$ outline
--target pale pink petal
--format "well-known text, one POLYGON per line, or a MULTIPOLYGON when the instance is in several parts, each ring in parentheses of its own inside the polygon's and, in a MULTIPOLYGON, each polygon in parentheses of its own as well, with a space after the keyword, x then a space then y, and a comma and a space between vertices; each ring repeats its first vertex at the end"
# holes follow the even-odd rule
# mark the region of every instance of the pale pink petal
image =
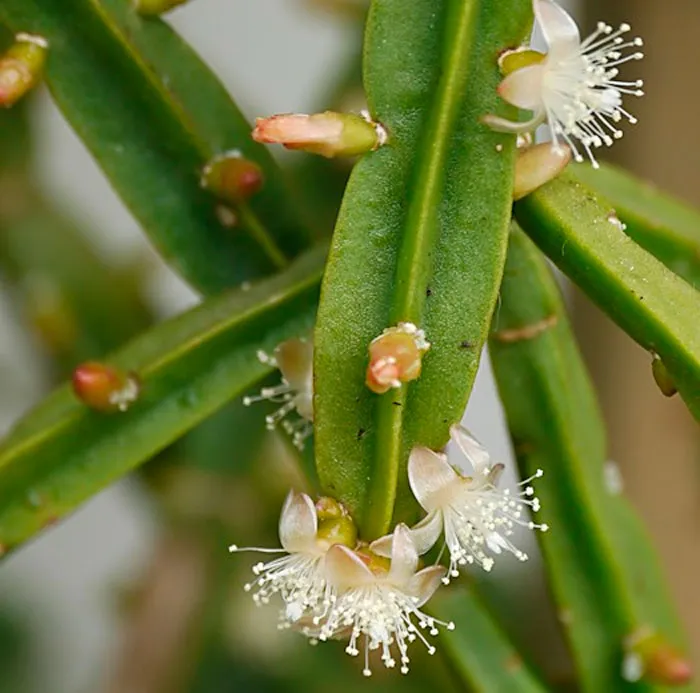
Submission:
POLYGON ((337 543, 329 549, 325 558, 326 577, 333 586, 340 591, 370 584, 376 579, 368 567, 351 549, 337 543))
POLYGON ((436 494, 453 484, 457 483, 459 476, 448 463, 445 456, 424 447, 418 446, 411 451, 408 463, 408 474, 410 486, 417 500, 424 509, 429 512, 438 508, 439 504, 437 501, 436 494))
POLYGON ((312 375, 313 349, 313 342, 300 339, 290 339, 280 344, 275 350, 275 357, 280 371, 285 379, 294 390, 299 391, 310 389, 310 383, 312 375))
POLYGON ((411 529, 411 535, 417 551, 419 555, 425 554, 434 546, 442 532, 443 526, 443 518, 442 511, 435 510, 430 513, 411 529))
POLYGON ((578 28, 572 17, 559 5, 551 0, 534 0, 533 7, 537 22, 541 29, 545 40, 549 48, 550 55, 574 51, 578 49, 580 42, 580 36, 578 28))
POLYGON ((543 78, 545 73, 544 64, 530 65, 516 70, 504 78, 498 88, 499 95, 507 102, 516 107, 538 112, 543 110, 543 78))
POLYGON ((293 491, 288 494, 281 513, 279 525, 279 534, 282 547, 289 553, 293 553, 307 550, 315 538, 318 526, 317 517, 314 503, 308 495, 301 493, 294 493, 293 491))
POLYGON ((390 558, 391 556, 393 538, 393 534, 389 534, 381 537, 370 544, 370 549, 373 553, 386 558, 390 558))
MULTIPOLYGON (((436 510, 431 512, 417 524, 410 529, 411 537, 416 548, 418 555, 423 555, 433 547, 437 541, 442 531, 443 522, 441 510, 436 510)), ((378 555, 389 558, 391 557, 392 548, 393 534, 382 536, 370 544, 370 548, 372 552, 378 555)))
POLYGON ((482 473, 484 469, 490 467, 491 461, 490 455, 486 449, 473 437, 467 429, 458 424, 453 424, 450 429, 451 440, 456 444, 468 464, 463 464, 463 460, 456 460, 455 463, 458 466, 465 476, 474 476, 479 477, 482 473))
POLYGON ((526 121, 513 121, 491 114, 486 114, 481 117, 481 121, 494 131, 499 132, 522 135, 530 133, 537 127, 546 121, 546 113, 543 109, 534 112, 533 117, 526 121))
POLYGON ((443 566, 436 565, 425 568, 413 576, 408 584, 407 592, 419 600, 416 606, 418 609, 429 600, 440 586, 447 571, 443 566))
POLYGON ((389 579, 392 584, 399 585, 403 585, 407 583, 416 572, 418 565, 418 554, 414 543, 411 537, 411 532, 405 524, 401 523, 395 527, 393 535, 389 579))

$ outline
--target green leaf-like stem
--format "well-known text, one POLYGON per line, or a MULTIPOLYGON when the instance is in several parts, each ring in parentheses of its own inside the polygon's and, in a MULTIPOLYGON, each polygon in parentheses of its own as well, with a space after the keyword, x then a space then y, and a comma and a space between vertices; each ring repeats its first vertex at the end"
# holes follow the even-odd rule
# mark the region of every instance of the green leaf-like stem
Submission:
POLYGON ((523 477, 531 477, 539 468, 545 472, 534 486, 542 507, 535 520, 549 524, 549 531, 538 533, 560 620, 575 659, 582 690, 591 693, 622 690, 657 691, 665 689, 647 682, 627 683, 621 677, 625 638, 646 628, 663 636, 669 642, 680 645, 683 638, 653 549, 637 517, 621 495, 607 460, 605 432, 593 390, 570 328, 558 287, 543 257, 521 231, 513 232, 501 294, 501 303, 490 340, 492 364, 523 477))
MULTIPOLYGON (((20 421, 0 447, 0 544, 6 550, 14 547, 165 447, 272 370, 257 358, 258 349, 272 350, 281 340, 307 333, 313 324, 325 249, 318 249, 303 257, 282 274, 244 291, 240 290, 218 297, 147 332, 108 361, 124 371, 134 371, 142 382, 142 393, 127 412, 107 415, 94 412, 78 401, 68 386, 61 388, 20 421)), ((235 454, 235 441, 231 441, 231 454, 235 454)))
POLYGON ((496 58, 501 49, 519 43, 529 28, 531 8, 528 0, 414 0, 408 13, 404 0, 375 0, 369 12, 365 48, 364 78, 371 115, 387 128, 388 144, 363 158, 352 172, 337 224, 323 288, 316 334, 315 376, 316 380, 315 421, 317 464, 324 490, 345 502, 359 520, 366 540, 388 531, 393 520, 410 519, 415 512, 405 476, 407 453, 416 442, 437 448, 447 442, 449 425, 461 418, 474 378, 496 298, 504 261, 510 212, 514 138, 490 131, 479 119, 499 107, 496 87, 500 78, 496 58), (424 358, 421 378, 414 384, 377 396, 364 385, 370 340, 398 321, 410 321, 425 329, 431 348, 424 358))
POLYGON ((515 205, 515 215, 523 229, 564 273, 568 276, 624 330, 648 351, 658 354, 694 416, 700 420, 700 330, 698 324, 700 293, 629 238, 621 228, 611 209, 586 188, 568 175, 563 175, 515 205))
POLYGON ((673 271, 697 288, 700 288, 700 213, 683 202, 659 190, 656 186, 638 179, 631 174, 615 166, 604 164, 597 171, 588 166, 577 166, 569 168, 571 176, 601 196, 615 211, 626 227, 625 231, 629 236, 673 271))
POLYGON ((235 285, 243 280, 282 266, 305 245, 304 233, 293 217, 276 168, 265 149, 250 141, 250 128, 216 78, 186 44, 158 19, 139 19, 126 0, 101 3, 94 0, 7 0, 0 5, 0 20, 15 31, 31 32, 45 37, 50 45, 46 80, 59 107, 99 163, 122 198, 164 257, 201 292, 212 293, 235 285), (201 169, 213 155, 235 147, 262 165, 268 188, 254 202, 239 209, 239 227, 226 229, 217 216, 215 199, 199 185, 201 169))
POLYGON ((441 639, 439 646, 449 658, 456 674, 469 686, 468 690, 477 693, 515 692, 520 693, 546 693, 546 687, 522 660, 520 655, 472 589, 463 588, 438 598, 432 612, 444 620, 452 620, 457 624, 454 632, 448 633, 441 639))

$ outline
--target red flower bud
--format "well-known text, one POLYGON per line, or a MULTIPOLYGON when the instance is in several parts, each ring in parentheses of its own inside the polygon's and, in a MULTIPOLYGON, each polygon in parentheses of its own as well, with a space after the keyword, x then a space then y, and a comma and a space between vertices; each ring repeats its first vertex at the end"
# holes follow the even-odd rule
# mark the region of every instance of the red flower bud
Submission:
POLYGON ((138 398, 140 390, 139 380, 134 373, 124 373, 112 367, 96 362, 88 362, 76 367, 72 379, 74 391, 78 398, 91 408, 101 412, 110 413, 118 411, 126 411, 138 398))

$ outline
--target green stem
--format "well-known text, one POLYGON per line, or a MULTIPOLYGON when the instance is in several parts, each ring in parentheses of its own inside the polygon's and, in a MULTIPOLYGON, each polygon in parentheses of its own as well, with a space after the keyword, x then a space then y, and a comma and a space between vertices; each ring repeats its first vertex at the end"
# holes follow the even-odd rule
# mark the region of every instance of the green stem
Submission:
POLYGON ((263 250, 276 269, 284 269, 289 263, 288 259, 277 244, 271 234, 269 234, 260 219, 246 202, 240 202, 236 207, 236 213, 240 221, 250 236, 263 250))
MULTIPOLYGON (((409 207, 401 245, 399 249, 390 319, 392 325, 402 321, 421 325, 427 288, 432 272, 433 249, 440 231, 439 212, 450 144, 467 80, 475 21, 476 0, 461 0, 452 4, 446 23, 444 70, 436 91, 433 109, 425 125, 421 150, 416 152, 417 174, 411 187, 409 207)), ((368 495, 363 531, 365 537, 377 537, 389 531, 395 505, 403 444, 402 429, 408 387, 404 386, 380 399, 377 405, 378 443, 375 450, 376 460, 368 495)))
POLYGON ((700 294, 629 238, 609 208, 569 176, 564 175, 515 205, 516 218, 526 232, 560 269, 580 287, 600 308, 645 349, 659 355, 694 416, 700 420, 700 332, 697 326, 700 307, 700 294))

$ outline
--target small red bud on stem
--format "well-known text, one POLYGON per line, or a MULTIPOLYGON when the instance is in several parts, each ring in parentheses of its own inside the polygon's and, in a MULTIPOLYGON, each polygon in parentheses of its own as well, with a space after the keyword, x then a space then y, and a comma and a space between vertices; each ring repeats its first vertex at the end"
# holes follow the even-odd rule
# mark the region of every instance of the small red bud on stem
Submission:
POLYGON ((124 412, 138 399, 140 388, 139 380, 134 373, 125 373, 107 365, 95 362, 87 362, 77 367, 73 373, 73 388, 77 397, 89 407, 100 412, 111 413, 119 411, 124 412))
POLYGON ((262 172, 259 166, 254 162, 243 158, 239 151, 232 151, 218 156, 206 165, 202 173, 201 180, 202 187, 210 191, 222 200, 232 203, 236 203, 249 198, 256 194, 262 187, 264 181, 262 172))
POLYGON ((411 323, 399 323, 399 325, 387 329, 369 344, 369 362, 366 375, 366 385, 372 391, 378 394, 382 394, 393 388, 399 388, 401 384, 418 378, 421 372, 423 355, 430 348, 430 344, 425 338, 424 332, 411 323))
POLYGON ((678 686, 686 684, 692 679, 693 673, 691 662, 662 636, 647 628, 643 628, 626 639, 625 647, 627 652, 623 672, 627 680, 640 679, 668 686, 678 686), (630 673, 634 674, 630 679, 630 673))

